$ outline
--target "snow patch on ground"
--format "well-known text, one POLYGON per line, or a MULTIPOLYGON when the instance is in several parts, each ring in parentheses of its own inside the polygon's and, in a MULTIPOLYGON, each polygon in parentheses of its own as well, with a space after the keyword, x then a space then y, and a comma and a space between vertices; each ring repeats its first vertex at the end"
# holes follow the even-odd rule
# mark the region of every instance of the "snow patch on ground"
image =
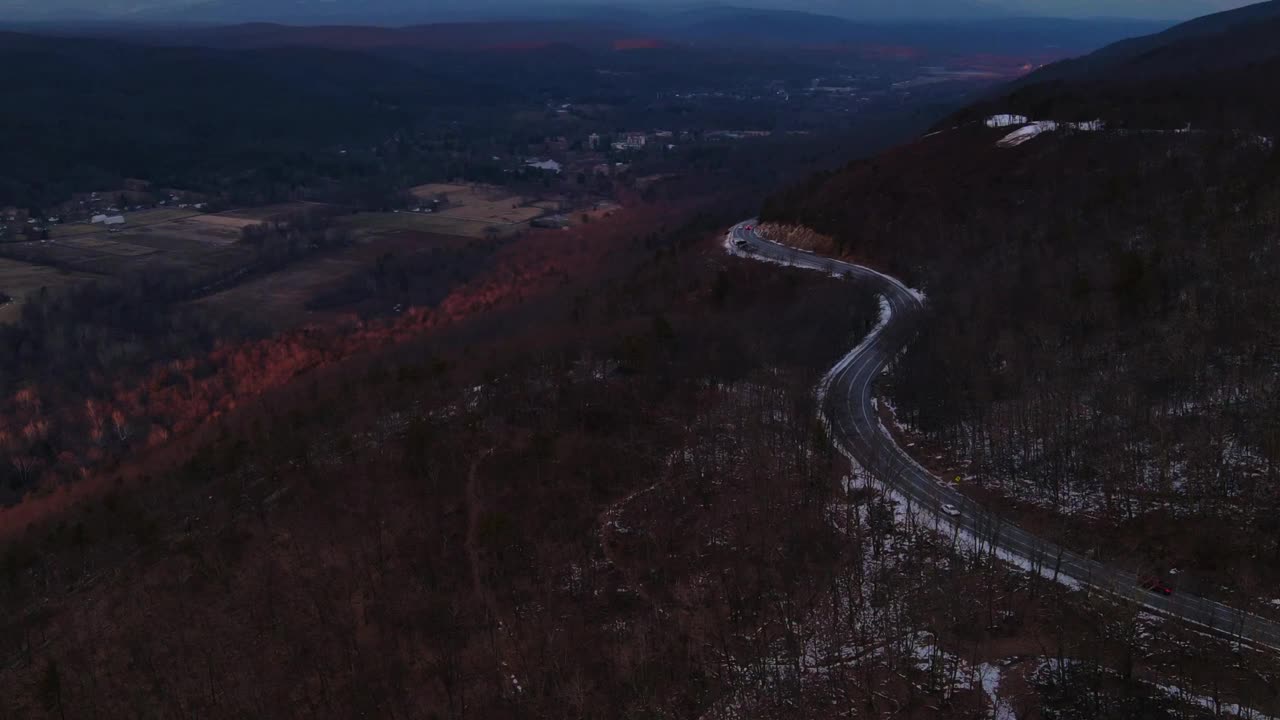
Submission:
POLYGON ((1008 701, 1000 696, 999 691, 1003 678, 1003 670, 999 666, 988 663, 983 663, 977 667, 977 673, 982 689, 990 704, 992 720, 1017 720, 1016 714, 1008 701))
POLYGON ((1020 128, 1010 133, 996 143, 998 147, 1007 148, 1016 147, 1025 143, 1045 132, 1057 130, 1057 123, 1052 121, 1039 121, 1020 128))
POLYGON ((1174 700, 1213 712, 1215 717, 1229 717, 1244 718, 1248 720, 1276 720, 1274 716, 1268 715, 1249 707, 1236 703, 1224 702, 1208 696, 1199 695, 1179 687, 1171 685, 1155 684, 1156 688, 1174 700))
MULTIPOLYGON (((1027 142, 1044 133, 1059 130, 1072 130, 1080 132, 1101 132, 1107 130, 1107 123, 1101 119, 1079 122, 1062 122, 1050 120, 1031 120, 1024 116, 1012 114, 1001 114, 988 117, 985 122, 986 127, 995 129, 1018 127, 997 142, 997 146, 1003 148, 1016 147, 1027 142)), ((1193 129, 1188 123, 1184 128, 1171 130, 1165 129, 1116 129, 1114 133, 1121 136, 1138 135, 1163 135, 1204 134, 1204 130, 1193 129)), ((1266 135, 1237 130, 1233 133, 1242 144, 1254 146, 1265 151, 1270 151, 1274 146, 1274 138, 1266 135)))
POLYGON ((1029 122, 1027 117, 1021 115, 1009 114, 998 114, 990 117, 986 119, 985 123, 988 128, 1000 128, 1011 127, 1017 125, 1024 125, 1029 122))
POLYGON ((1082 122, 1060 122, 1051 120, 1031 121, 1022 116, 1012 115, 997 115, 987 119, 987 126, 993 128, 1013 127, 1015 125, 1023 125, 997 142, 998 147, 1007 148, 1016 147, 1035 138, 1044 133, 1065 129, 1083 132, 1099 132, 1105 130, 1106 124, 1101 119, 1082 122))

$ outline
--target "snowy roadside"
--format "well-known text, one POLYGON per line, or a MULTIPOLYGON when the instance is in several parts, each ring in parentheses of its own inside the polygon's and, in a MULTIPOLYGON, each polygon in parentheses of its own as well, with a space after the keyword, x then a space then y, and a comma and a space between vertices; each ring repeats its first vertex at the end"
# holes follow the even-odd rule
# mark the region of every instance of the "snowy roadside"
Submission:
MULTIPOLYGON (((863 469, 842 437, 836 432, 834 423, 826 411, 826 399, 836 378, 845 371, 878 339, 893 317, 892 307, 886 297, 880 296, 880 316, 877 325, 824 376, 816 389, 821 424, 838 452, 846 457, 865 486, 877 491, 893 501, 897 521, 932 525, 940 532, 951 537, 953 548, 981 555, 990 555, 1033 574, 1037 574, 1072 590, 1083 589, 1081 582, 1062 573, 1058 568, 1045 564, 1038 565, 989 541, 984 541, 961 524, 939 515, 929 508, 924 508, 896 490, 889 484, 863 469)), ((748 252, 736 246, 732 229, 725 235, 724 246, 729 254, 784 266, 828 272, 837 277, 844 277, 844 273, 833 272, 831 263, 816 257, 813 263, 793 263, 748 252)), ((881 277, 887 282, 921 298, 924 294, 908 288, 896 278, 859 266, 858 271, 881 277)), ((910 455, 904 453, 911 463, 927 473, 910 455)), ((893 437, 881 423, 881 433, 888 438, 893 437)))

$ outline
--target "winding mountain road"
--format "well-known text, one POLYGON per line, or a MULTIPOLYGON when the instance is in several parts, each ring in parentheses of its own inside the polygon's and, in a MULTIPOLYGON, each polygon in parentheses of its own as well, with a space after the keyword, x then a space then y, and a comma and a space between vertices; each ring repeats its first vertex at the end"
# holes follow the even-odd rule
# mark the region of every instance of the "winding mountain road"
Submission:
POLYGON ((871 269, 782 246, 758 236, 752 220, 732 227, 725 246, 734 254, 825 272, 865 282, 883 298, 882 310, 888 313, 877 328, 828 373, 820 385, 821 412, 838 449, 865 469, 913 511, 928 513, 941 529, 981 550, 1067 585, 1099 591, 1262 650, 1280 651, 1280 624, 1195 595, 1176 592, 1167 596, 1139 587, 1139 578, 1133 573, 1097 562, 1032 534, 991 513, 919 465, 893 438, 881 423, 876 410, 874 383, 889 363, 909 342, 923 307, 922 297, 894 278, 871 269), (944 513, 943 505, 953 506, 959 515, 944 513))

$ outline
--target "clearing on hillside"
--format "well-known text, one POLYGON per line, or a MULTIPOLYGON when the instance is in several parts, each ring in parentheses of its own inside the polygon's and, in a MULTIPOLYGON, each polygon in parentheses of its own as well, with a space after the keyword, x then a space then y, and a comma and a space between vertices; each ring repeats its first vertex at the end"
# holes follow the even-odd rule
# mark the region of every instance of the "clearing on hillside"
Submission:
POLYGON ((93 280, 93 275, 63 271, 58 269, 4 258, 0 258, 0 292, 10 297, 11 301, 0 305, 0 323, 14 323, 21 315, 21 307, 26 298, 37 293, 43 288, 47 288, 51 291, 74 284, 93 280))
POLYGON ((475 238, 488 237, 510 237, 526 229, 530 221, 546 214, 548 201, 533 201, 495 186, 436 183, 415 187, 410 191, 413 196, 424 203, 433 212, 372 213, 359 215, 354 222, 356 227, 373 231, 393 229, 418 231, 475 238))

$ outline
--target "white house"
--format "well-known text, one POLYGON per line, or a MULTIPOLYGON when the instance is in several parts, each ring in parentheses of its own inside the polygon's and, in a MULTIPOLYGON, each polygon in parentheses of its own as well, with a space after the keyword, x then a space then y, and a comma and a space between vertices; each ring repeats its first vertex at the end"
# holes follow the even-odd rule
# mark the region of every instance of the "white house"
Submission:
POLYGON ((107 220, 108 216, 104 214, 97 214, 92 216, 91 220, 91 224, 98 224, 103 223, 107 220))

